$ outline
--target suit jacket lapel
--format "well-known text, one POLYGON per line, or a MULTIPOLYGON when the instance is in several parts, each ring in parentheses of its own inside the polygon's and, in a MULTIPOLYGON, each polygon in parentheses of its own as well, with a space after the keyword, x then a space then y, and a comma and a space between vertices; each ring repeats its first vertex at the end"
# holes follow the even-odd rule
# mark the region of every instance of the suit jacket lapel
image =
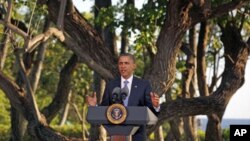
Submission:
POLYGON ((116 87, 121 87, 121 78, 120 77, 116 79, 115 79, 113 87, 113 89, 116 87))
POLYGON ((129 95, 128 106, 133 106, 132 102, 134 98, 132 97, 136 97, 135 96, 137 92, 138 84, 138 77, 137 79, 134 75, 132 82, 130 93, 129 95))

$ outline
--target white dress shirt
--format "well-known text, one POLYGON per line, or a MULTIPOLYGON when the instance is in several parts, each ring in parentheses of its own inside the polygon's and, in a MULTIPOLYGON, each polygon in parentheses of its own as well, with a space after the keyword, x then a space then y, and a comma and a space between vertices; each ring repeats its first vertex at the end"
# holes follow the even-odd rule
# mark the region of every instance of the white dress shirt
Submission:
POLYGON ((133 75, 127 79, 123 79, 125 78, 121 77, 121 88, 124 88, 125 86, 125 81, 129 82, 127 84, 128 91, 128 94, 126 98, 123 102, 124 102, 124 106, 127 106, 128 104, 130 94, 132 85, 133 75))
POLYGON ((124 81, 126 81, 127 80, 128 82, 127 86, 129 90, 129 92, 128 96, 130 93, 132 85, 133 75, 131 76, 127 79, 125 79, 122 77, 121 78, 121 88, 123 88, 125 84, 124 85, 124 81))

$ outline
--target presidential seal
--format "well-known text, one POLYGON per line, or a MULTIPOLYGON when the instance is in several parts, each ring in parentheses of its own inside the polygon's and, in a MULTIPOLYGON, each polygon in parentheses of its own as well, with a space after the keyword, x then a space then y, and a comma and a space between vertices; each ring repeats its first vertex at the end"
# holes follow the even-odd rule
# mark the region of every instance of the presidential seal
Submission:
POLYGON ((108 121, 114 124, 120 124, 124 122, 127 116, 127 111, 125 107, 121 104, 111 104, 113 105, 109 106, 106 113, 108 121))

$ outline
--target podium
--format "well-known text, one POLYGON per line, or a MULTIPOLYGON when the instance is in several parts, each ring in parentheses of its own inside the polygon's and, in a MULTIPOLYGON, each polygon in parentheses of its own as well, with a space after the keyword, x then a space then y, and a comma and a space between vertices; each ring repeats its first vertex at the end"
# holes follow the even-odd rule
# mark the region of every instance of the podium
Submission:
POLYGON ((154 114, 148 107, 130 106, 126 107, 127 114, 126 118, 124 122, 120 124, 114 124, 109 121, 107 117, 107 111, 109 106, 98 106, 94 107, 94 106, 88 108, 87 117, 86 116, 87 121, 91 124, 99 125, 103 125, 107 132, 110 137, 111 141, 132 141, 132 140, 131 136, 138 130, 140 125, 151 125, 156 124, 156 123, 158 119, 154 114))

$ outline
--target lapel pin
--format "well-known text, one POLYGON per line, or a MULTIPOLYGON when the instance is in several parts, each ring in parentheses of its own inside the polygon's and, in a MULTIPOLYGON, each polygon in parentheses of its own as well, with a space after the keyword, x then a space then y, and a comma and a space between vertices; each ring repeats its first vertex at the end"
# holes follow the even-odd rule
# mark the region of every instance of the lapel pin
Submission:
POLYGON ((136 88, 137 88, 137 85, 133 86, 136 88))

